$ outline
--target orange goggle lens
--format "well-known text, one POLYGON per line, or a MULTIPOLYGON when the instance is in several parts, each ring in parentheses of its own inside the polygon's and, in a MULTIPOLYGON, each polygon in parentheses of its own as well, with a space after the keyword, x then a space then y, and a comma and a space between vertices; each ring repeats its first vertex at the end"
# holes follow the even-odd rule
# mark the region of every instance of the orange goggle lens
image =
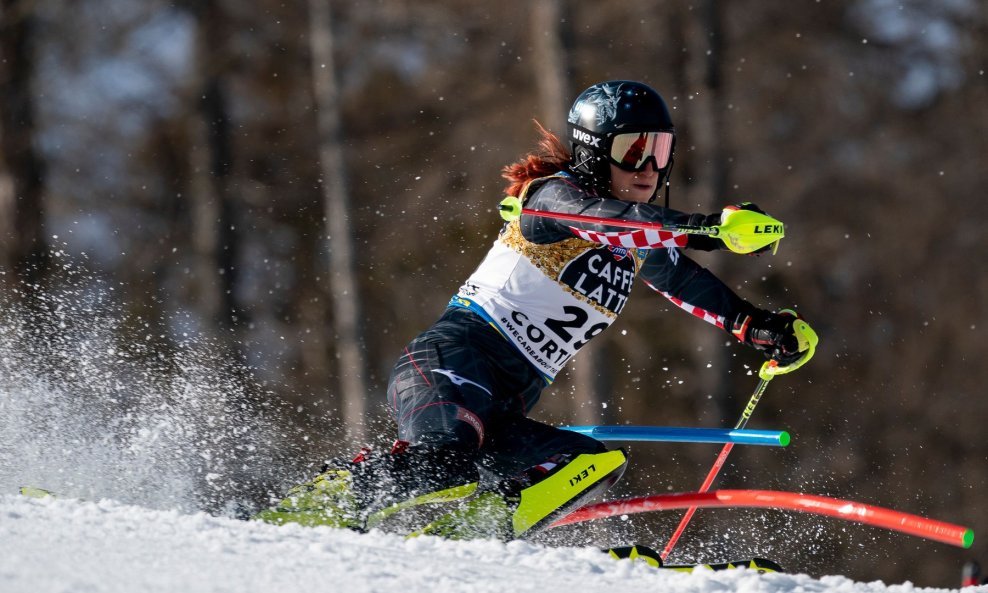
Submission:
POLYGON ((614 164, 625 170, 632 171, 638 171, 642 169, 649 159, 653 159, 657 170, 663 169, 668 165, 671 155, 674 137, 671 132, 634 132, 615 135, 611 140, 610 159, 614 164))

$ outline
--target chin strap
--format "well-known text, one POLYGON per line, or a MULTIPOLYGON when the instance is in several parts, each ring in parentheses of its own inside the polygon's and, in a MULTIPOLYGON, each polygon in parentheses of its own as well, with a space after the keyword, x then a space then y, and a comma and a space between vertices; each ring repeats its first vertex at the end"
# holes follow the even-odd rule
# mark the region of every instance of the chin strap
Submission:
POLYGON ((670 192, 671 182, 670 182, 672 167, 673 169, 674 159, 672 154, 670 154, 669 161, 663 179, 663 183, 665 187, 665 200, 664 207, 668 209, 670 206, 670 192))

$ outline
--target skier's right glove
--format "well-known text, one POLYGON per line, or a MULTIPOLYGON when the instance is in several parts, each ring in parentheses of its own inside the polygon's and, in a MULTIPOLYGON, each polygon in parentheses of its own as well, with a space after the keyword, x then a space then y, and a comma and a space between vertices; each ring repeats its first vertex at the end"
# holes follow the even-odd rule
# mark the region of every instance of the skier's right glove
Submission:
POLYGON ((761 351, 768 358, 777 362, 780 368, 793 367, 789 370, 794 370, 809 360, 815 348, 816 335, 802 319, 794 311, 786 310, 775 313, 764 310, 757 309, 739 314, 733 324, 731 332, 741 342, 761 351), (803 336, 812 333, 812 344, 803 336), (801 325, 798 332, 794 324, 798 321, 801 325))

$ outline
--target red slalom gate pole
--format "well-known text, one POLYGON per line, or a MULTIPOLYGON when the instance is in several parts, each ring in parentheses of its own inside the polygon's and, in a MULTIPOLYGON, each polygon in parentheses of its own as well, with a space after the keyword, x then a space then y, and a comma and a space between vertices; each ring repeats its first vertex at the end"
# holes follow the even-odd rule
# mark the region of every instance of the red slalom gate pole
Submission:
POLYGON ((962 526, 863 503, 820 496, 789 492, 757 490, 718 490, 720 491, 666 494, 604 502, 586 506, 554 522, 551 527, 555 527, 609 517, 655 511, 662 511, 686 508, 714 508, 747 507, 798 511, 827 516, 891 530, 964 548, 970 548, 974 539, 973 529, 962 526))
MULTIPOLYGON (((675 546, 691 520, 699 506, 690 506, 684 514, 680 522, 664 548, 660 554, 661 559, 665 561, 675 546)), ((722 448, 712 467, 708 473, 698 492, 705 493, 709 490, 714 480, 723 466, 730 452, 733 448, 733 443, 726 443, 722 448)))
MULTIPOLYGON (((777 361, 771 360, 764 364, 759 374, 759 382, 735 427, 736 430, 744 428, 765 391, 772 377, 771 370, 778 366, 777 361)), ((697 510, 698 506, 690 506, 686 512, 664 548, 660 554, 661 559, 665 561, 675 546, 697 510)), ((707 492, 724 464, 733 447, 734 443, 728 442, 722 448, 713 465, 709 471, 699 490, 700 493, 707 492)))

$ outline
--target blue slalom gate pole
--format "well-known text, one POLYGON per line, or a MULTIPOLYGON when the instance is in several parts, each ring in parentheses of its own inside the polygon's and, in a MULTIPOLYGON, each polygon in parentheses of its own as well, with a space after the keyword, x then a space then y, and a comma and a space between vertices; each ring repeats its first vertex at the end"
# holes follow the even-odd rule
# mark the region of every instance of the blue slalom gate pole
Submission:
POLYGON ((590 425, 586 426, 564 426, 560 428, 586 435, 601 441, 677 442, 686 443, 727 443, 786 447, 790 441, 790 435, 785 431, 680 427, 605 425, 590 425))

